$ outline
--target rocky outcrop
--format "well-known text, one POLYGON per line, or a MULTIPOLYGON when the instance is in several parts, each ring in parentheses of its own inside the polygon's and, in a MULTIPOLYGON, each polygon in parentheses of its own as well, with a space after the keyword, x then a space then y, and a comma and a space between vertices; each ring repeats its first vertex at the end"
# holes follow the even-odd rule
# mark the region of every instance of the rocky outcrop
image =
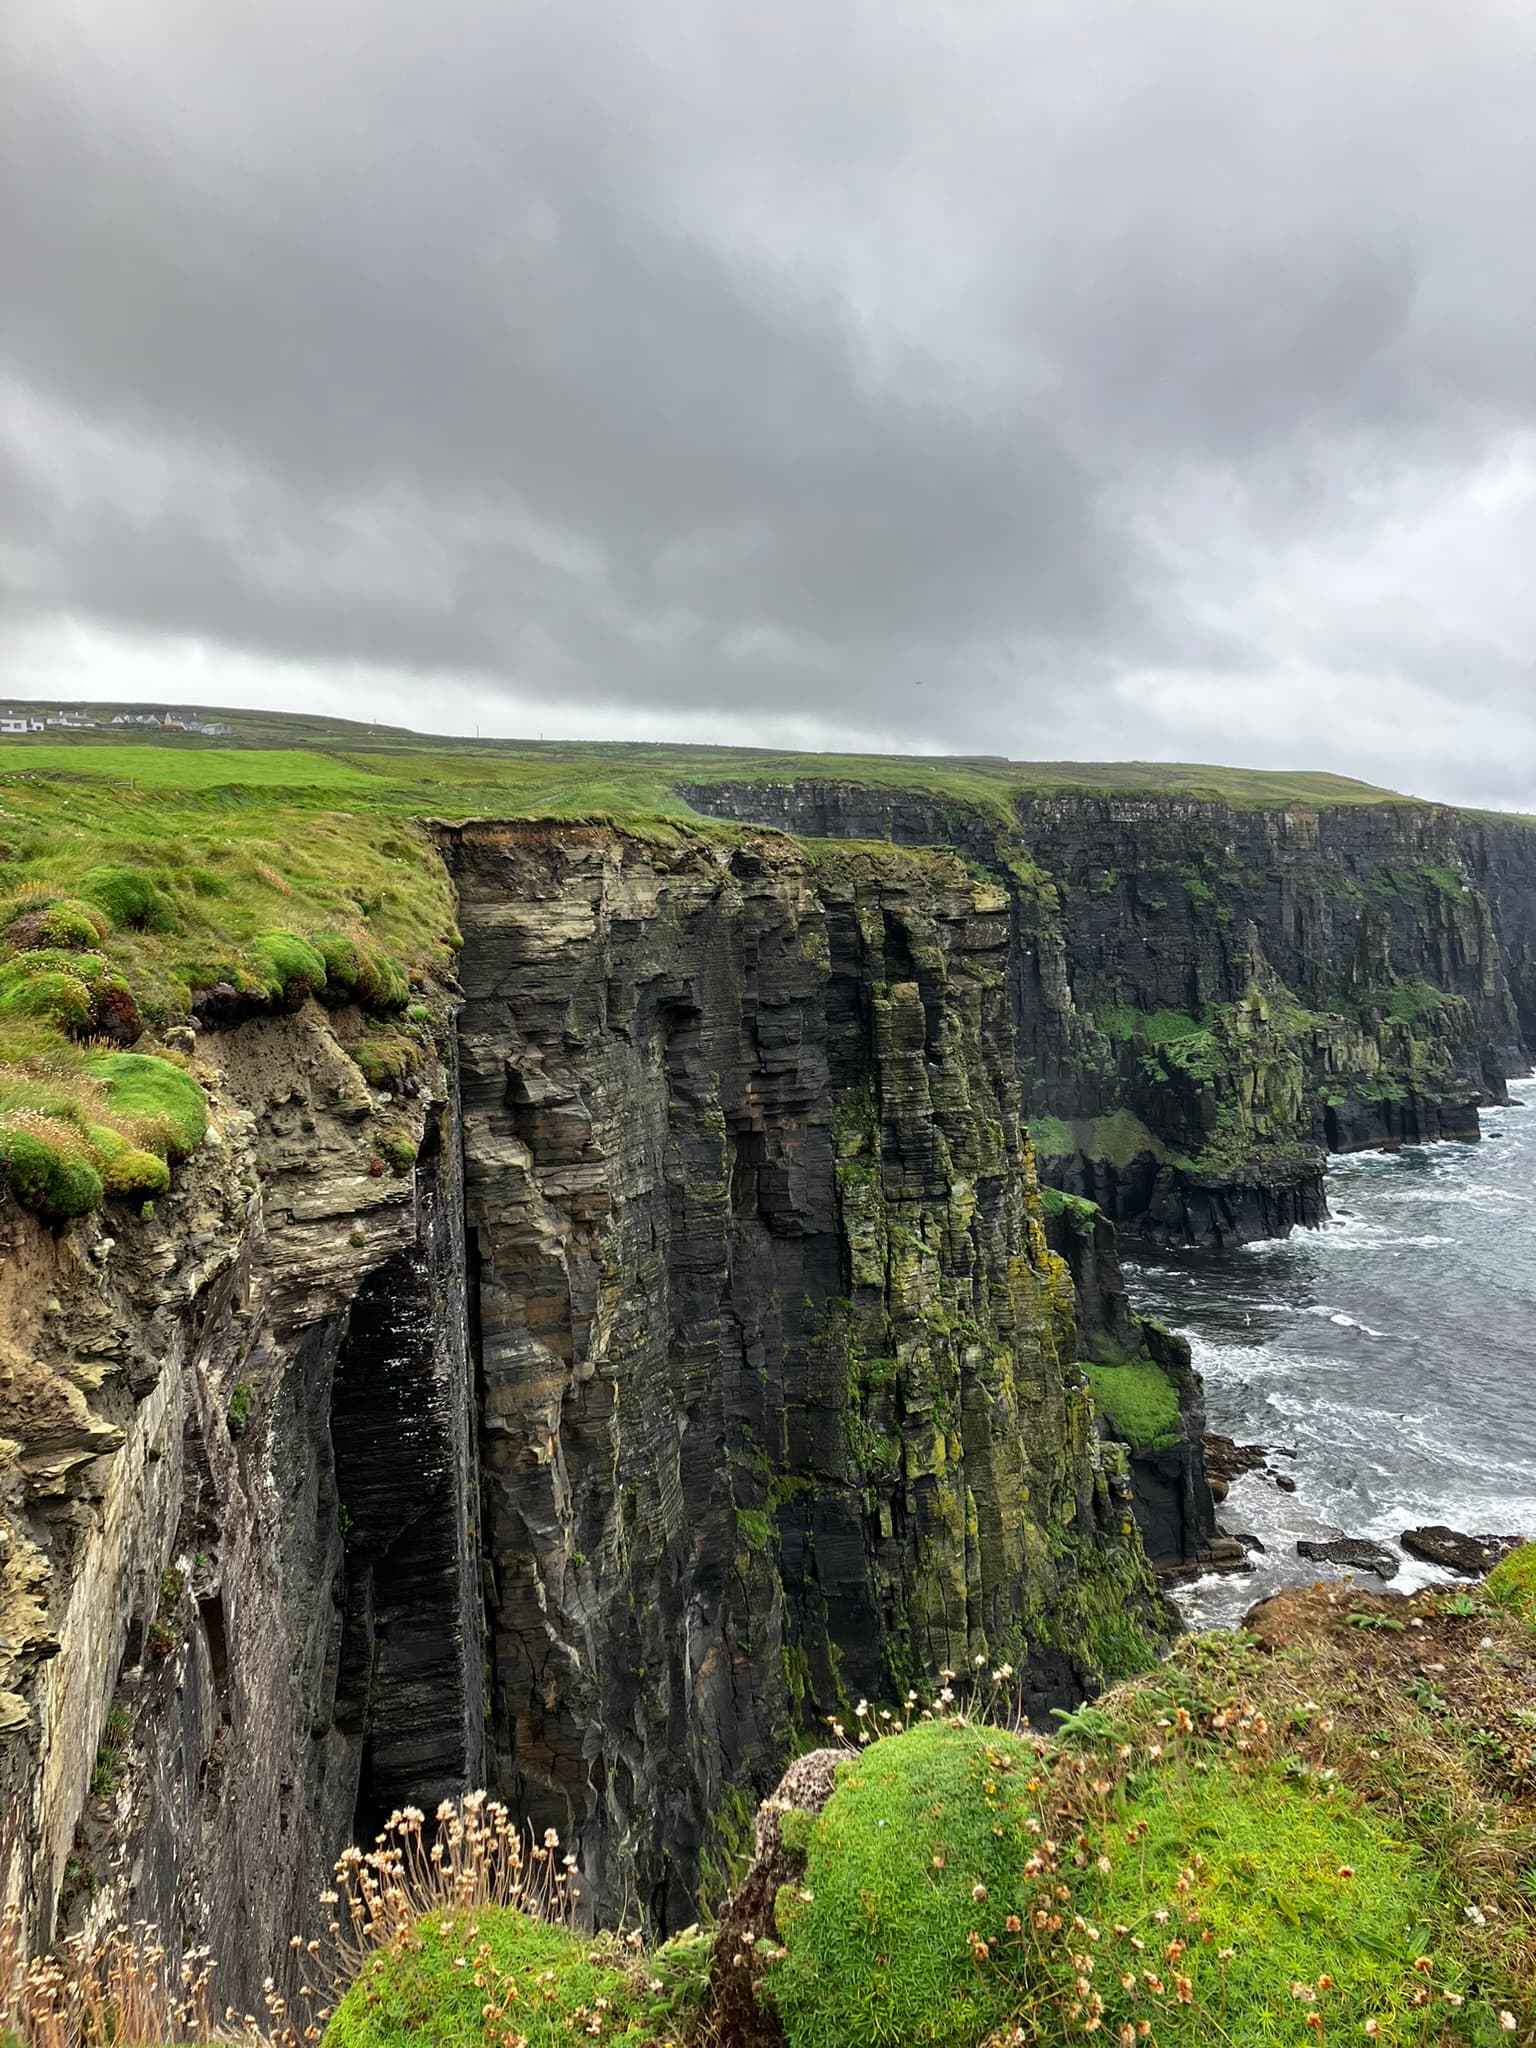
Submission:
POLYGON ((289 1933, 312 1926, 318 1889, 358 1820, 401 1796, 456 1791, 480 1772, 482 1729, 469 1388, 465 1362, 457 1130, 450 1076, 432 1059, 401 1094, 370 1090, 340 1042, 350 1022, 309 1005, 299 1014, 198 1035, 194 1063, 214 1113, 208 1139, 152 1213, 120 1208, 59 1233, 6 1205, 0 1427, 13 1445, 1 1511, 10 1730, 0 1744, 0 1873, 41 1945, 63 1926, 152 1918, 174 1943, 207 1943, 219 1957, 222 1994, 256 2010, 262 1978, 282 1961, 289 1933), (381 1146, 421 1145, 415 1168, 388 1174, 381 1146))
POLYGON ((1324 1219, 1323 1162, 1330 1151, 1477 1137, 1477 1105, 1503 1099, 1505 1076, 1524 1069, 1536 997, 1536 839, 1529 828, 1413 803, 1251 810, 1193 799, 1079 794, 1020 798, 1015 816, 898 789, 810 781, 689 785, 698 809, 793 830, 914 844, 940 837, 995 873, 1011 899, 1010 979, 1025 1106, 1047 1180, 1096 1204, 1123 1228, 1170 1240, 1223 1244, 1279 1234, 1324 1219))
POLYGON ((1518 1536, 1469 1535, 1442 1525, 1427 1525, 1401 1532, 1399 1541, 1411 1556, 1463 1576, 1482 1577, 1506 1556, 1519 1547, 1523 1539, 1518 1536))
POLYGON ((1134 1508, 1148 1558, 1163 1576, 1180 1576, 1202 1571, 1245 1568, 1243 1546, 1217 1530, 1214 1499, 1204 1466, 1205 1410, 1203 1382, 1193 1368, 1188 1342, 1132 1310, 1121 1271, 1116 1230, 1096 1204, 1048 1188, 1043 1194, 1048 1242, 1064 1257, 1074 1283, 1078 1352, 1093 1377, 1101 1428, 1126 1446, 1134 1508), (1133 1428, 1115 1408, 1115 1382, 1129 1376, 1143 1386, 1149 1377, 1166 1385, 1174 1412, 1171 1426, 1150 1436, 1133 1428))
POLYGON ((481 824, 441 830, 464 929, 462 1042, 466 1177, 482 1377, 481 1448, 493 1692, 493 1776, 517 1808, 575 1842, 600 1914, 632 1903, 662 1927, 694 1918, 698 1867, 824 1717, 985 1656, 1017 1667, 1036 1710, 1074 1698, 1159 1616, 1128 1507, 1123 1457, 1095 1437, 1091 1402, 1075 1364, 1070 1278, 1046 1245, 1019 1100, 1009 987, 1010 898, 948 853, 817 852, 780 837, 635 839, 608 829, 481 824))
POLYGON ((1371 1573, 1383 1579, 1394 1578, 1400 1567, 1400 1561, 1389 1548, 1366 1539, 1341 1537, 1326 1540, 1302 1539, 1296 1543, 1297 1554, 1304 1559, 1371 1573))

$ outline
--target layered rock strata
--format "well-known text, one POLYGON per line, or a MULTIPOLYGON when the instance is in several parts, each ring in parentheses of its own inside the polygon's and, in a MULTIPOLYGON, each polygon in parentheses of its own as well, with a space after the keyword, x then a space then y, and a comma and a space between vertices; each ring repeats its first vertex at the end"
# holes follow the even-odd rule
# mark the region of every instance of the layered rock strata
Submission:
POLYGON ((220 1992, 252 2010, 292 1931, 313 1925, 318 1890, 358 1820, 399 1798, 457 1791, 482 1771, 481 1655, 474 1564, 476 1499, 464 1335, 457 1129, 450 1075, 433 1062, 403 1096, 370 1090, 342 1045, 349 1018, 305 1011, 198 1036, 194 1068, 211 1096, 211 1134, 154 1213, 97 1215, 58 1234, 10 1204, 1 1209, 0 1429, 9 1440, 0 1513, 0 1574, 8 1729, 0 1744, 0 1874, 41 1946, 64 1927, 154 1919, 173 1944, 209 1944, 220 1959, 220 1992), (384 1138, 421 1144, 419 1164, 399 1177, 384 1171, 384 1138))
POLYGON ((1528 828, 1414 803, 1252 810, 1186 799, 1074 794, 985 811, 915 792, 807 781, 690 785, 689 800, 704 811, 827 836, 952 843, 994 873, 1011 898, 1010 962, 1024 1107, 1049 1181, 1096 1203, 1124 1228, 1178 1241, 1236 1242, 1322 1221, 1325 1214, 1322 1174, 1326 1152, 1477 1136, 1477 1105, 1503 1099, 1506 1075, 1525 1069, 1536 998, 1536 836, 1528 828))
POLYGON ((635 1905, 662 1927, 695 1917, 699 1882, 797 1741, 833 1715, 981 1659, 1016 1666, 1034 1709, 1073 1698, 1162 1624, 1130 1516, 1122 1455, 1100 1441, 1075 1356, 1070 1277, 1046 1245, 1028 1146, 1019 1124, 1006 893, 945 853, 807 851, 782 837, 641 842, 609 830, 483 824, 441 831, 462 912, 464 1147, 482 1378, 481 1445, 493 1684, 493 1775, 519 1809, 577 1843, 596 1911, 635 1905))

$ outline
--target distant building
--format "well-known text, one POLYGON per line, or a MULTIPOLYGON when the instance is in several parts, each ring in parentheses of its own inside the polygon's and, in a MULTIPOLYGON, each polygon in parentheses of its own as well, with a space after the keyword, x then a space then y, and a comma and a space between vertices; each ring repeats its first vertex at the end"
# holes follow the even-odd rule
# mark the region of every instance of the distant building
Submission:
POLYGON ((45 730, 45 721, 41 718, 25 713, 8 710, 0 713, 0 731, 8 734, 37 732, 45 730))

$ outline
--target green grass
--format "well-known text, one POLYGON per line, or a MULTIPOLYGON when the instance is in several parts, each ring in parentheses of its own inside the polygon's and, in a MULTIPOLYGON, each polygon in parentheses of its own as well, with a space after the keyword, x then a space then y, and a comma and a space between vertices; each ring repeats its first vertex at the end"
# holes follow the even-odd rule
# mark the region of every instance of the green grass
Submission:
POLYGON ((171 1162, 186 1158, 202 1141, 207 1129, 207 1104, 200 1085, 187 1073, 164 1059, 121 1052, 92 1059, 85 1071, 104 1086, 108 1108, 122 1117, 136 1119, 141 1129, 158 1140, 155 1148, 171 1162))
POLYGON ((1536 1543, 1527 1543, 1511 1553, 1496 1566, 1486 1582, 1487 1595, 1504 1609, 1536 1628, 1536 1543))
POLYGON ((325 2032, 327 2048, 483 2048, 506 2034, 532 2048, 569 2048, 572 2042, 596 2038, 614 2048, 643 2048, 685 2038, 702 1996, 709 1955, 708 1941, 695 1932, 636 1957, 612 1936, 583 1936, 504 1907, 432 1913, 417 1923, 405 1946, 371 1956, 339 2004, 325 2032), (494 2034, 487 2028, 482 2009, 490 2002, 502 2007, 506 2019, 494 2034))
POLYGON ((1028 1125, 1028 1132, 1037 1155, 1046 1162, 1070 1159, 1076 1151, 1076 1144, 1071 1123, 1059 1117, 1048 1116, 1032 1119, 1028 1125))
POLYGON ((1110 1421, 1117 1434, 1138 1450, 1161 1450, 1181 1442, 1184 1431, 1174 1382, 1147 1356, 1121 1364, 1084 1363, 1083 1369, 1092 1389, 1096 1406, 1110 1421))
MULTIPOLYGON (((1428 1862, 1369 1810, 1283 1758, 1242 1755, 1225 1739, 1193 1756, 1171 1733, 1151 1749, 1062 1748, 1043 1758, 1028 1741, 997 1729, 931 1722, 875 1743, 840 1768, 835 1792, 819 1818, 787 1824, 807 1855, 804 1882, 781 1890, 776 1918, 784 1949, 765 1977, 791 2048, 972 2048, 991 2029, 1022 2023, 1037 2043, 1080 2041, 1100 1999, 1102 2038, 1150 2018, 1156 2042, 1179 2048, 1223 2042, 1253 2048, 1310 2040, 1306 2014, 1317 2010, 1334 2038, 1359 2040, 1369 2019, 1385 2041, 1496 2041, 1497 2023, 1483 2000, 1433 2012, 1429 2031, 1409 2002, 1419 1986, 1466 1995, 1455 1929, 1428 1862)), ((1076 1723, 1102 1740, 1116 1735, 1114 1719, 1089 1709, 1076 1723)))
POLYGON ((1042 1186, 1040 1192, 1042 1207, 1048 1215, 1069 1218, 1079 1230, 1090 1229, 1103 1213, 1098 1204, 1086 1198, 1073 1195, 1049 1186, 1042 1186))

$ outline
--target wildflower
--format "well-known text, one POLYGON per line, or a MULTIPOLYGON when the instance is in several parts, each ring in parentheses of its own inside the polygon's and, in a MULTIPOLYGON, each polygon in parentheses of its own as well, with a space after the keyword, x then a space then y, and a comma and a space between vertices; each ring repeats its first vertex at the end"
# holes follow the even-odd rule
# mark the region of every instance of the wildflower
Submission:
POLYGON ((1019 1916, 1015 1913, 1010 1913, 1005 1920, 1005 1930, 1010 1933, 1019 1933, 1022 1924, 1019 1916))
POLYGON ((1452 2008, 1460 2007, 1464 2001, 1462 1994, 1447 1990, 1442 1993, 1443 2002, 1452 2008))
POLYGON ((1375 2017, 1367 2019, 1364 2023, 1363 2031, 1367 2037, 1374 2040, 1380 2035, 1380 2023, 1375 2017))
POLYGON ((1307 2013, 1305 2022, 1308 2027, 1314 2030, 1321 2030, 1323 2026, 1323 2021, 1319 2012, 1312 2010, 1307 2013))
POLYGON ((1192 2005, 1194 2001, 1194 1989, 1192 1981, 1188 1976, 1178 1975, 1175 1980, 1175 1987, 1178 2000, 1181 2004, 1192 2005))
POLYGON ((979 1903, 984 1902, 988 1895, 988 1891, 985 1884, 978 1882, 973 1886, 971 1895, 974 1902, 979 1903))
POLYGON ((1235 1949, 1231 1947, 1227 1947, 1218 1951, 1218 1962, 1225 1963, 1231 1961, 1235 1955, 1235 1949))
POLYGON ((1510 2011, 1501 2009, 1498 2014, 1498 2023, 1501 2029, 1508 2032, 1515 2032, 1517 2024, 1514 2014, 1510 2011))
POLYGON ((1415 1971, 1421 1974, 1428 1975, 1432 1973, 1433 1967, 1432 1960, 1426 1956, 1419 1956, 1414 1959, 1412 1966, 1415 1971))
POLYGON ((1345 1864, 1339 1867, 1336 1874, 1340 1878, 1346 1880, 1353 1879, 1356 1873, 1353 1866, 1345 1864))
POLYGON ((1486 1916, 1480 1907, 1475 1904, 1469 1904, 1464 1909, 1464 1917, 1473 1924, 1480 1927, 1487 1926, 1486 1916))

